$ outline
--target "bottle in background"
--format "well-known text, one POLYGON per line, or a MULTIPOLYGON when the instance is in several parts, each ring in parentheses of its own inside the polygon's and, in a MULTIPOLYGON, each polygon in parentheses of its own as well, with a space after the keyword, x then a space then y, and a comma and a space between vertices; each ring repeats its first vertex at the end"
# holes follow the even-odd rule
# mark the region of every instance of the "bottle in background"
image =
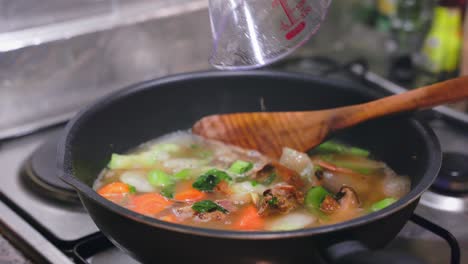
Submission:
POLYGON ((419 51, 423 43, 429 27, 432 16, 434 5, 434 1, 430 0, 396 0, 396 5, 389 17, 390 21, 390 30, 392 37, 396 44, 397 48, 397 53, 400 54, 414 55, 419 51))
POLYGON ((422 65, 425 69, 438 76, 446 76, 444 78, 455 75, 459 66, 462 41, 462 17, 463 13, 458 4, 458 1, 449 1, 454 2, 453 5, 447 5, 447 0, 442 6, 442 3, 437 6, 434 11, 434 17, 430 31, 424 43, 424 46, 422 50, 422 65))
POLYGON ((396 13, 397 12, 398 0, 377 0, 377 12, 376 25, 376 29, 383 32, 389 32, 391 28, 391 17, 393 17, 396 13))

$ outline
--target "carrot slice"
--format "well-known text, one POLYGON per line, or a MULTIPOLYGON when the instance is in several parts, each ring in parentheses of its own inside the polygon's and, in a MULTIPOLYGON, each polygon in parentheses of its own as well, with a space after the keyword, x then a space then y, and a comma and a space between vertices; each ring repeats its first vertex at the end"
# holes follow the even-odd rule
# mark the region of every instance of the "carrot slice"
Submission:
POLYGON ((180 201, 198 201, 203 199, 206 195, 206 194, 200 191, 193 188, 190 188, 178 193, 176 195, 175 193, 174 199, 180 201))
POLYGON ((111 183, 106 185, 99 189, 98 192, 101 196, 108 197, 108 196, 125 194, 130 192, 130 189, 128 185, 124 183, 120 182, 113 182, 111 183))
POLYGON ((134 206, 132 209, 136 212, 147 215, 151 216, 156 214, 160 212, 172 204, 173 203, 162 196, 156 193, 148 193, 133 197, 132 202, 134 206))
POLYGON ((233 228, 240 230, 260 230, 263 228, 264 224, 264 220, 258 213, 258 211, 256 207, 252 205, 250 205, 240 211, 240 218, 233 224, 233 228))

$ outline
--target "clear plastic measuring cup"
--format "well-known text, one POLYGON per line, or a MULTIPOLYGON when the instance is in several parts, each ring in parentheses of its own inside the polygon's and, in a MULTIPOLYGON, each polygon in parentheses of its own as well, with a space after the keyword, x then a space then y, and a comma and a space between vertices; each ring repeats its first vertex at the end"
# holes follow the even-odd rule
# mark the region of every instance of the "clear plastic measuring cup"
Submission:
POLYGON ((317 32, 326 15, 331 0, 209 0, 209 8, 213 38, 213 51, 209 62, 216 68, 228 70, 239 70, 256 68, 269 64, 286 56, 304 43, 317 32))

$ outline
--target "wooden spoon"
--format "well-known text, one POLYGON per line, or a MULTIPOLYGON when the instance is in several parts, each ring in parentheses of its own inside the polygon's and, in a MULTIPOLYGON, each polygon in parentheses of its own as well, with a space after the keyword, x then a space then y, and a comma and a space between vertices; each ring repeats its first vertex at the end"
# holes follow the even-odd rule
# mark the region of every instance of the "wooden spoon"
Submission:
POLYGON ((366 103, 324 110, 295 112, 261 112, 224 114, 207 116, 195 123, 192 129, 194 133, 210 139, 214 139, 249 149, 255 149, 273 158, 279 158, 282 152, 283 147, 289 147, 304 152, 314 147, 322 142, 330 132, 346 128, 371 119, 391 114, 435 106, 468 98, 468 76, 450 80, 366 103))

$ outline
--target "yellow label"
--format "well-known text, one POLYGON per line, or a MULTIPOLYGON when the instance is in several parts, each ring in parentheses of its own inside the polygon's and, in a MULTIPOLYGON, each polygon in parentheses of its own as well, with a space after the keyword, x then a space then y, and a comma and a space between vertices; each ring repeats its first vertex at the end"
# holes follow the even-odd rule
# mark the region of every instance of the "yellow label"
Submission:
POLYGON ((378 0, 378 6, 377 4, 378 11, 382 14, 387 16, 391 16, 396 14, 397 2, 397 0, 378 0))

